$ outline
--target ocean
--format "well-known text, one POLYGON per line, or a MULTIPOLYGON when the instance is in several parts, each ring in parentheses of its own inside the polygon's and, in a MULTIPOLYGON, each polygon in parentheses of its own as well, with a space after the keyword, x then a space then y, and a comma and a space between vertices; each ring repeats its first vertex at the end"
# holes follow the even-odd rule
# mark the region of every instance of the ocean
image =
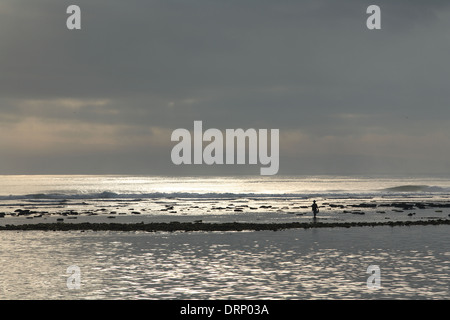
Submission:
MULTIPOLYGON (((450 299, 450 225, 416 226, 289 229, 278 231, 177 232, 107 231, 0 231, 0 263, 4 271, 0 275, 0 299, 283 299, 450 299), (381 288, 369 288, 367 268, 374 265, 380 268, 381 288), (71 289, 67 281, 72 275, 67 269, 74 266, 79 270, 80 287, 71 289)), ((450 178, 442 176, 400 177, 385 176, 369 177, 356 176, 214 177, 92 176, 62 176, 0 176, 0 226, 40 223, 57 223, 57 219, 64 219, 64 223, 95 222, 140 223, 181 221, 274 223, 300 221, 313 223, 310 205, 315 199, 321 208, 317 220, 325 222, 372 221, 412 221, 447 220, 450 213, 450 178)))
POLYGON ((395 220, 403 219, 444 218, 448 217, 448 212, 432 206, 435 210, 416 210, 414 217, 403 214, 380 215, 379 212, 397 202, 406 202, 412 204, 423 202, 433 204, 448 203, 450 195, 450 176, 395 177, 387 176, 366 177, 362 176, 284 176, 210 177, 165 177, 143 176, 86 176, 80 175, 72 176, 0 176, 0 211, 6 216, 0 223, 22 223, 26 215, 27 223, 55 221, 58 216, 76 212, 77 222, 96 221, 102 217, 114 215, 115 221, 128 222, 137 220, 150 221, 161 221, 173 219, 183 221, 198 220, 216 222, 220 221, 275 222, 297 221, 311 218, 311 201, 316 200, 320 206, 319 218, 323 221, 374 221, 390 219, 395 220), (30 214, 19 215, 15 210, 29 210, 30 214), (355 213, 363 208, 365 215, 355 213))
POLYGON ((204 199, 237 198, 294 198, 298 199, 319 198, 339 198, 402 197, 429 196, 449 198, 450 192, 450 175, 428 176, 349 176, 280 176, 188 177, 145 176, 98 175, 0 175, 0 201, 13 200, 37 200, 41 199, 52 200, 75 200, 84 199, 89 200, 114 198, 121 199, 196 198, 204 199))

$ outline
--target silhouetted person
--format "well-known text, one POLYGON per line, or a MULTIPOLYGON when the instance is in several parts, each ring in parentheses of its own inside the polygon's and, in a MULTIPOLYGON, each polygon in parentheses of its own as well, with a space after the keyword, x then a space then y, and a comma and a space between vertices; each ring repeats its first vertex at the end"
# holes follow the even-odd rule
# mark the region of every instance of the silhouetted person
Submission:
POLYGON ((313 200, 312 208, 313 216, 314 214, 314 219, 316 218, 316 214, 320 211, 319 210, 318 206, 315 200, 313 200))

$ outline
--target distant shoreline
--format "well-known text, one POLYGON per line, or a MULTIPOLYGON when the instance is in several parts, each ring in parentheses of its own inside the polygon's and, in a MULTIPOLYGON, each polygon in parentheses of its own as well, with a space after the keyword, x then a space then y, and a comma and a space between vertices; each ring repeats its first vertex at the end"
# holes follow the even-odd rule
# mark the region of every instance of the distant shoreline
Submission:
POLYGON ((438 219, 434 220, 414 221, 397 221, 375 222, 344 222, 334 223, 318 222, 264 223, 237 223, 239 222, 227 223, 177 222, 161 223, 67 223, 62 222, 56 223, 43 223, 0 226, 0 231, 100 231, 136 231, 155 232, 162 231, 171 232, 184 231, 186 232, 199 231, 278 231, 288 229, 338 228, 363 227, 392 226, 390 227, 403 226, 450 225, 450 219, 438 219))

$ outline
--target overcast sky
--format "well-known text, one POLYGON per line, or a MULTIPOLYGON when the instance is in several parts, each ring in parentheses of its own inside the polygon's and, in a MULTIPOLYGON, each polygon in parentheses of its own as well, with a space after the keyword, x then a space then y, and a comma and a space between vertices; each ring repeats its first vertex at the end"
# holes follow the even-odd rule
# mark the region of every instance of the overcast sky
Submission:
POLYGON ((192 129, 194 120, 202 120, 204 128, 280 129, 280 174, 301 174, 448 173, 450 166, 450 1, 277 0, 127 0, 66 1, 34 0, 1 0, 0 5, 0 174, 259 174, 260 165, 246 166, 174 166, 171 161, 171 132, 178 128, 192 129), (368 30, 366 9, 371 3, 381 6, 381 30, 368 30), (72 3, 81 7, 81 30, 68 30, 66 9, 72 3))

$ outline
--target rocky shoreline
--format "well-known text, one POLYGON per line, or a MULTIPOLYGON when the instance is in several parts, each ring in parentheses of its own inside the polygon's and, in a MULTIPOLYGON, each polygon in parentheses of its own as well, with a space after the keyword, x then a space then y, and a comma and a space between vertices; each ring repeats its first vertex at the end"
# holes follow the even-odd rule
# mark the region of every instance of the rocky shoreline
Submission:
MULTIPOLYGON (((25 217, 30 219, 35 218, 47 217, 53 215, 65 217, 85 215, 83 216, 110 215, 137 215, 155 212, 162 214, 174 214, 191 210, 198 210, 199 206, 183 206, 175 203, 169 204, 162 204, 158 209, 143 208, 137 209, 132 205, 140 202, 142 200, 139 199, 125 203, 131 207, 127 208, 122 204, 113 210, 102 208, 79 208, 89 204, 85 202, 81 203, 71 203, 64 200, 52 205, 58 205, 59 210, 49 212, 48 209, 40 211, 36 204, 20 204, 19 208, 15 205, 8 206, 10 209, 0 212, 0 218, 9 217, 25 217)), ((369 202, 351 203, 335 203, 327 201, 321 202, 318 208, 336 213, 365 214, 364 210, 376 210, 377 213, 386 213, 386 211, 401 212, 415 210, 432 209, 436 212, 442 212, 437 209, 450 209, 450 200, 440 201, 375 201, 373 200, 369 202)), ((293 204, 294 200, 289 200, 286 204, 274 205, 265 205, 253 206, 246 204, 231 203, 226 206, 217 206, 213 204, 208 208, 206 208, 208 213, 221 212, 232 212, 236 213, 247 212, 261 212, 261 210, 267 212, 305 214, 311 211, 310 201, 302 200, 300 202, 307 202, 308 205, 293 204)), ((42 203, 43 207, 49 203, 42 203)))
POLYGON ((314 222, 308 200, 273 201, 266 203, 235 200, 188 203, 173 199, 168 201, 114 201, 96 203, 74 202, 67 201, 54 208, 47 201, 30 204, 8 204, 0 214, 0 230, 83 230, 156 231, 212 231, 273 230, 300 228, 379 226, 398 226, 447 224, 450 219, 450 202, 447 198, 440 201, 429 199, 384 200, 358 199, 325 200, 320 202, 320 213, 314 222))
POLYGON ((268 223, 241 223, 237 222, 229 223, 178 222, 160 223, 76 223, 78 224, 61 222, 55 223, 44 223, 32 224, 10 225, 0 226, 0 231, 88 231, 133 231, 156 232, 160 231, 171 232, 183 231, 187 232, 194 231, 264 231, 262 230, 275 231, 290 229, 332 228, 368 227, 387 226, 395 227, 400 226, 448 225, 450 225, 450 219, 437 219, 435 220, 411 221, 360 222, 342 222, 338 223, 316 222, 268 223))

